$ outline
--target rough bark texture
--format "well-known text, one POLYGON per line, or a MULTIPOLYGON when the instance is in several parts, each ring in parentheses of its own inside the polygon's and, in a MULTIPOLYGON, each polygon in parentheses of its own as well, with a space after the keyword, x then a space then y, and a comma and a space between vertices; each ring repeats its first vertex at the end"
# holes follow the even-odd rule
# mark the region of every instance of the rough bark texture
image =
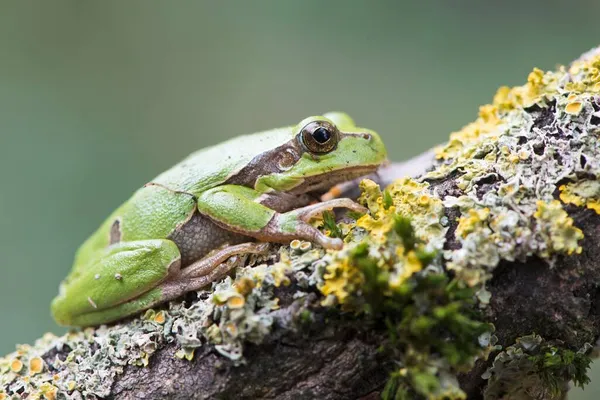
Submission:
POLYGON ((242 367, 235 367, 224 361, 222 356, 208 349, 196 356, 193 362, 174 358, 175 347, 169 346, 154 356, 149 370, 131 366, 113 388, 113 395, 119 399, 211 398, 234 399, 340 399, 359 398, 377 390, 387 378, 387 372, 380 367, 380 358, 376 350, 377 343, 370 343, 356 336, 353 331, 340 329, 307 337, 289 336, 275 340, 270 340, 259 346, 248 347, 245 353, 249 363, 242 367))
MULTIPOLYGON (((563 257, 551 270, 545 262, 535 259, 528 260, 527 264, 505 262, 495 271, 494 276, 488 288, 492 294, 492 300, 486 314, 487 319, 495 325, 499 344, 505 347, 514 343, 516 338, 535 332, 548 340, 559 340, 572 348, 580 348, 586 343, 595 343, 600 333, 600 298, 599 293, 600 271, 597 264, 600 259, 600 218, 594 211, 572 208, 570 214, 585 234, 582 254, 576 257, 563 257)), ((480 377, 491 363, 480 362, 468 373, 460 378, 461 386, 471 399, 483 398, 482 391, 487 382, 480 377)))

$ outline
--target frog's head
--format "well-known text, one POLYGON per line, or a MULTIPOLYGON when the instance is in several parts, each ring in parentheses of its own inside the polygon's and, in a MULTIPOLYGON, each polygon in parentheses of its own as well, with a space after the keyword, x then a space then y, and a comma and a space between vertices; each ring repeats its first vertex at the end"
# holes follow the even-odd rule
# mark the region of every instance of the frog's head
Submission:
POLYGON ((378 134, 371 130, 357 127, 352 119, 346 114, 337 112, 306 118, 290 130, 293 137, 284 148, 279 148, 277 172, 259 177, 255 183, 255 188, 261 192, 278 191, 298 194, 324 190, 336 184, 366 175, 375 171, 386 159, 386 149, 378 134))

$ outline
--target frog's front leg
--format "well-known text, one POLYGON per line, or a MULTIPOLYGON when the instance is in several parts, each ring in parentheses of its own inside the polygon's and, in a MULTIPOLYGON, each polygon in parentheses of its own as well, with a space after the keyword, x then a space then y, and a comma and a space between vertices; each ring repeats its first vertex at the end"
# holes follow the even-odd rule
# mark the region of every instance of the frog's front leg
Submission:
POLYGON ((288 242, 295 239, 307 240, 318 244, 328 249, 339 249, 344 245, 340 238, 330 238, 308 223, 311 218, 333 208, 345 208, 359 212, 366 212, 365 208, 349 199, 335 199, 299 208, 283 213, 279 213, 265 206, 260 201, 265 198, 258 192, 250 188, 233 185, 224 185, 205 192, 198 198, 198 208, 200 212, 207 216, 220 226, 226 229, 267 242, 288 242))

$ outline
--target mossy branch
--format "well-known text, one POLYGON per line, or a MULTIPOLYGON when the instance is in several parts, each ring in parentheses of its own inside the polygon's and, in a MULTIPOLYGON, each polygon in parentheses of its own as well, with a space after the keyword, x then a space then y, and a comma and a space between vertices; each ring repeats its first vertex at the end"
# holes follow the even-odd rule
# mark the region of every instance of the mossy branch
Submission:
POLYGON ((340 190, 368 207, 370 213, 337 221, 329 214, 321 224, 323 230, 346 241, 344 251, 328 252, 299 241, 274 249, 268 257, 251 258, 230 278, 162 308, 112 326, 72 332, 59 339, 48 334, 33 346, 19 346, 18 351, 0 360, 0 397, 154 399, 176 398, 297 399, 445 398, 562 399, 570 381, 580 386, 588 382, 589 351, 600 335, 600 298, 598 294, 600 247, 600 50, 596 49, 564 68, 549 72, 534 69, 523 86, 500 89, 491 104, 481 107, 479 118, 451 136, 449 142, 408 162, 388 166, 371 180, 341 186, 340 190))

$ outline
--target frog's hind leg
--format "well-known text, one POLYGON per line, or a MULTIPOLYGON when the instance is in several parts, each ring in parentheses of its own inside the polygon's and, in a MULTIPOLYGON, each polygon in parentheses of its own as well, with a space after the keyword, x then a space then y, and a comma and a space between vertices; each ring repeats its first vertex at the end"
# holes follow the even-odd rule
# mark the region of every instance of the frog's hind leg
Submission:
POLYGON ((221 278, 238 265, 240 260, 237 256, 253 254, 265 254, 269 248, 269 243, 252 243, 250 242, 226 247, 206 256, 181 270, 166 281, 162 283, 160 287, 163 295, 163 300, 171 300, 180 296, 187 292, 199 289, 221 278))
POLYGON ((59 294, 52 302, 51 310, 56 321, 63 325, 72 326, 87 326, 110 322, 147 308, 161 301, 160 292, 155 289, 170 276, 180 274, 180 253, 175 243, 165 239, 157 239, 115 243, 101 251, 66 282, 62 284, 59 294))
POLYGON ((225 247, 210 254, 182 269, 180 271, 174 278, 177 279, 205 276, 209 274, 219 265, 231 257, 242 254, 265 254, 268 249, 269 245, 268 243, 260 243, 248 242, 240 244, 225 247))

